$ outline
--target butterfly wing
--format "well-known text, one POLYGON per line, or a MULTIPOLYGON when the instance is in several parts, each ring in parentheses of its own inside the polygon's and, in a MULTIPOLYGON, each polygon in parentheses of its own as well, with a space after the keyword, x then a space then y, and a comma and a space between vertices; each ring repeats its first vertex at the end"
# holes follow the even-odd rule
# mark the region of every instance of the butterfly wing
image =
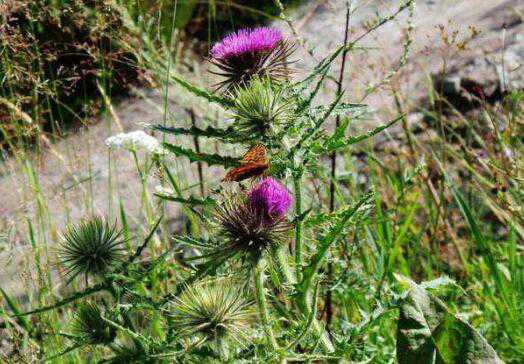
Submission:
POLYGON ((223 179, 224 182, 232 182, 234 181, 239 182, 245 179, 261 175, 269 167, 268 162, 266 148, 261 144, 256 144, 247 151, 240 162, 241 166, 229 170, 223 179))
POLYGON ((268 164, 264 163, 248 163, 236 168, 230 170, 223 179, 224 182, 232 182, 234 181, 239 182, 245 179, 261 175, 268 168, 268 164))
POLYGON ((267 159, 267 155, 266 148, 261 144, 256 144, 248 150, 241 160, 241 164, 258 163, 262 163, 266 164, 268 163, 267 159))

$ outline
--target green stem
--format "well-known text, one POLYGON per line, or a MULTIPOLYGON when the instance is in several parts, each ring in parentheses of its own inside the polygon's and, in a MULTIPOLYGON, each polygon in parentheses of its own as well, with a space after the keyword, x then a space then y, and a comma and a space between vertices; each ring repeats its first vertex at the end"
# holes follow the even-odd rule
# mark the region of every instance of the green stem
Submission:
POLYGON ((254 269, 254 279, 256 298, 258 305, 259 311, 264 327, 265 332, 268 338, 268 340, 273 349, 274 350, 278 350, 278 345, 274 335, 273 331, 269 322, 269 316, 264 286, 266 262, 265 259, 261 258, 254 269))
MULTIPOLYGON (((320 341, 324 348, 328 353, 335 351, 334 347, 325 329, 320 324, 316 317, 313 316, 312 320, 312 326, 315 332, 316 336, 320 338, 320 341)), ((314 303, 313 296, 311 292, 307 292, 305 296, 297 300, 297 305, 306 318, 312 316, 312 310, 311 308, 314 303)))
POLYGON ((285 283, 291 284, 295 284, 296 282, 295 278, 292 271, 291 271, 286 252, 287 248, 288 247, 283 247, 278 249, 277 254, 277 258, 285 283))
POLYGON ((301 174, 294 174, 293 179, 295 198, 295 207, 294 205, 295 214, 295 266, 297 281, 300 281, 301 277, 302 263, 302 221, 300 217, 302 213, 301 181, 301 174))
MULTIPOLYGON (((333 352, 334 348, 332 342, 327 334, 316 318, 316 314, 315 303, 312 296, 308 295, 301 303, 300 300, 296 301, 296 306, 303 316, 308 318, 308 327, 312 327, 317 338, 320 338, 320 341, 324 348, 328 352, 333 352)), ((277 258, 280 265, 285 284, 290 284, 295 285, 297 281, 292 271, 289 267, 288 261, 285 250, 282 248, 277 251, 277 258)), ((310 330, 306 329, 302 336, 303 336, 310 330)))

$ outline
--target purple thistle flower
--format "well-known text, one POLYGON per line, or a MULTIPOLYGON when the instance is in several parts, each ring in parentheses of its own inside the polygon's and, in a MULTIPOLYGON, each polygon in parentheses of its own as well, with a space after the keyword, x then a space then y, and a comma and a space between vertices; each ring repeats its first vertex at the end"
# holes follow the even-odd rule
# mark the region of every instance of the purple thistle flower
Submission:
POLYGON ((212 57, 216 59, 223 60, 239 57, 248 54, 264 52, 268 52, 274 49, 277 44, 284 39, 279 29, 267 27, 258 27, 260 28, 248 29, 243 29, 229 35, 212 47, 211 52, 212 57))
POLYGON ((291 206, 293 200, 291 195, 285 187, 272 178, 265 178, 249 192, 249 200, 252 208, 262 213, 267 217, 274 219, 279 219, 283 217, 291 206))
POLYGON ((268 27, 260 27, 252 29, 243 29, 229 35, 214 45, 210 52, 210 61, 219 70, 211 72, 226 78, 217 84, 219 90, 223 88, 227 91, 231 91, 238 87, 246 87, 254 77, 269 78, 269 80, 277 82, 290 76, 289 62, 288 58, 294 50, 294 44, 285 40, 279 29, 268 27))

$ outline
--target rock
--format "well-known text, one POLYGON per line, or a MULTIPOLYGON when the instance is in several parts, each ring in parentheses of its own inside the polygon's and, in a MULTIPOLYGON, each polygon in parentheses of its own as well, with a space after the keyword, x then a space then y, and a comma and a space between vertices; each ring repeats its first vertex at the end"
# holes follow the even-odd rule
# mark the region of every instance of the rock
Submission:
POLYGON ((409 130, 414 133, 417 134, 421 132, 425 129, 424 114, 420 112, 413 112, 415 113, 411 113, 406 116, 407 124, 409 130))
POLYGON ((441 82, 437 82, 435 86, 435 88, 438 93, 441 89, 443 93, 443 94, 447 96, 459 95, 461 91, 461 77, 459 76, 450 76, 452 77, 447 77, 442 80, 441 82))

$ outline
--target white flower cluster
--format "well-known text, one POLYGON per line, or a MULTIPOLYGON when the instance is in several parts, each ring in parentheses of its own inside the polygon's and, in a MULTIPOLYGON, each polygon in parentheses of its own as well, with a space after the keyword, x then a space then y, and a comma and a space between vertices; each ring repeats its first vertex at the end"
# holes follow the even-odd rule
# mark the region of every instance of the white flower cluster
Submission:
POLYGON ((117 149, 122 148, 131 151, 135 151, 139 149, 142 149, 152 154, 162 154, 166 152, 157 139, 140 130, 127 133, 121 133, 110 137, 106 139, 105 143, 108 148, 113 149, 117 149))

